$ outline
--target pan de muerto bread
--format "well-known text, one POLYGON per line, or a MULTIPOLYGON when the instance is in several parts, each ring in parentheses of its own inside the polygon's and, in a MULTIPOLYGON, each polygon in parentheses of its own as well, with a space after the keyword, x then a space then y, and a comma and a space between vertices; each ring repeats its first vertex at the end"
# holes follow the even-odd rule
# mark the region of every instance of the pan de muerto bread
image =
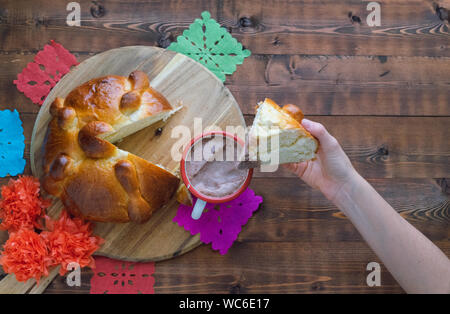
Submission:
POLYGON ((43 165, 44 175, 42 182, 44 189, 49 193, 60 198, 67 209, 73 214, 90 220, 106 222, 143 222, 149 219, 153 212, 167 203, 179 188, 180 182, 179 178, 168 171, 141 158, 118 148, 111 143, 116 141, 156 122, 167 118, 180 108, 173 108, 163 96, 151 88, 146 74, 136 70, 126 77, 112 75, 91 80, 73 90, 65 99, 56 98, 50 107, 51 120, 48 127, 43 165))

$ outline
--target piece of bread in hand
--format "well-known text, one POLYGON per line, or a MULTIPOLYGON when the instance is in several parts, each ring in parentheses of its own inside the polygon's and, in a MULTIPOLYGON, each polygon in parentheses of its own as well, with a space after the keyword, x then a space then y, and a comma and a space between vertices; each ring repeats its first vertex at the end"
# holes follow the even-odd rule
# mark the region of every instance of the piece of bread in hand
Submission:
POLYGON ((257 158, 262 164, 277 163, 281 164, 285 163, 300 162, 313 159, 318 149, 318 141, 300 124, 303 117, 302 111, 294 105, 290 104, 286 105, 281 108, 271 99, 266 99, 258 104, 254 121, 249 133, 249 152, 250 158, 257 158), (278 156, 278 162, 272 158, 276 153, 278 156), (276 137, 278 137, 278 145, 276 145, 276 137))

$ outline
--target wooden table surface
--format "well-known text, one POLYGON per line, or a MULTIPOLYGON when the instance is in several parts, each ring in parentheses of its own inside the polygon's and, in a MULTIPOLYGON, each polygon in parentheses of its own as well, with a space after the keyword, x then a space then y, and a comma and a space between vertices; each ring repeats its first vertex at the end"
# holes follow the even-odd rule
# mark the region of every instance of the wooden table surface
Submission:
MULTIPOLYGON (((194 0, 134 1, 115 0, 81 1, 81 27, 66 26, 66 1, 40 0, 0 0, 0 109, 15 108, 20 112, 26 139, 26 174, 30 174, 29 147, 33 125, 39 108, 16 89, 12 82, 39 50, 52 39, 60 43, 82 61, 97 53, 113 48, 131 45, 148 45, 166 47, 203 11, 207 10, 253 53, 225 82, 239 103, 248 123, 253 119, 254 105, 267 96, 282 104, 291 103, 298 104, 309 118, 323 123, 340 142, 357 169, 396 210, 428 237, 449 256, 450 252, 450 186, 450 43, 448 13, 450 0, 381 0, 381 27, 369 27, 366 22, 366 2, 359 0, 240 1, 234 0, 206 1, 194 0)), ((265 198, 258 212, 252 217, 227 255, 222 256, 205 245, 176 258, 155 264, 155 293, 212 293, 400 293, 404 292, 382 265, 381 287, 367 287, 366 282, 366 265, 371 261, 380 262, 346 217, 318 192, 310 188, 285 170, 270 174, 257 173, 250 187, 265 198)), ((46 293, 88 293, 91 271, 83 271, 82 287, 68 287, 60 276, 47 288, 46 293)), ((9 179, 3 178, 0 183, 5 184, 9 179)))

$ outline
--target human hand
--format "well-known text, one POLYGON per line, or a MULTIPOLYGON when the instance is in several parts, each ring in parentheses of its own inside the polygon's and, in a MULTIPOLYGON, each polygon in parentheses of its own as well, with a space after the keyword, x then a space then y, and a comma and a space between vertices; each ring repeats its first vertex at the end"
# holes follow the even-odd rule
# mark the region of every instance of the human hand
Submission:
POLYGON ((319 142, 319 147, 315 160, 297 163, 285 164, 284 166, 293 172, 309 185, 320 190, 328 199, 333 201, 335 197, 342 187, 352 179, 357 173, 347 156, 336 139, 331 135, 328 132, 322 124, 305 119, 302 122, 303 127, 311 133, 319 142))

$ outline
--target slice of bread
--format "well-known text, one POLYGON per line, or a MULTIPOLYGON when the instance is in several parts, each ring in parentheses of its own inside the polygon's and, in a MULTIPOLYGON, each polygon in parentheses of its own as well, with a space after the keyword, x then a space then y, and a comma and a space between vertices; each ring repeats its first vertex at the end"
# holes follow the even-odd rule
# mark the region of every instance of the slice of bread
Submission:
POLYGON ((271 99, 266 98, 264 101, 259 103, 253 124, 249 133, 249 152, 250 158, 257 158, 263 164, 279 164, 306 161, 314 158, 318 148, 318 142, 309 132, 305 130, 301 124, 303 118, 303 114, 299 108, 293 105, 286 105, 281 108, 271 99))

